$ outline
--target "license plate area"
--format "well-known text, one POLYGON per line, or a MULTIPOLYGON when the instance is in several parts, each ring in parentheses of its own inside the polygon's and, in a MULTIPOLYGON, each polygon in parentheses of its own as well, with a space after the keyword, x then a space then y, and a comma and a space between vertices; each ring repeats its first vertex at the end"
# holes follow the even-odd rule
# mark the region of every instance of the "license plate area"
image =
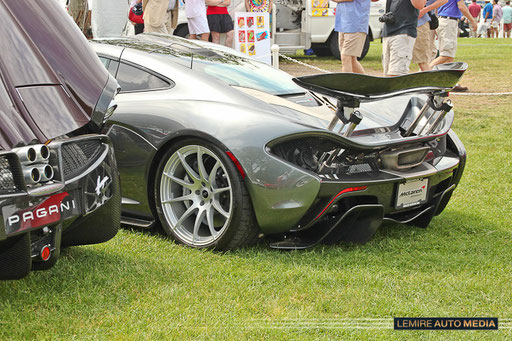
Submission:
POLYGON ((419 205, 427 201, 428 183, 428 178, 423 179, 419 179, 409 180, 403 183, 398 184, 397 191, 396 201, 395 206, 397 208, 405 208, 419 205))

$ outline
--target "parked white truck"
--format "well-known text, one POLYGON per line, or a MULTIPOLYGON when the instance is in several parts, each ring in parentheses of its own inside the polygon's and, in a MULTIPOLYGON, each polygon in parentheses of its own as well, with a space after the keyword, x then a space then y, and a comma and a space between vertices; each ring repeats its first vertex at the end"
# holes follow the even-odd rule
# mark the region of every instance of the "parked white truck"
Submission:
MULTIPOLYGON (((332 55, 339 59, 340 57, 337 34, 334 29, 336 3, 328 0, 274 0, 273 22, 277 24, 272 28, 275 32, 274 43, 280 45, 280 53, 294 53, 299 49, 306 49, 313 48, 316 55, 321 56, 332 55)), ((371 41, 380 38, 382 26, 378 19, 385 11, 385 0, 380 0, 372 3, 370 15, 369 32, 361 59, 367 54, 371 41)), ((184 8, 180 8, 180 14, 177 28, 173 34, 185 37, 189 34, 184 8)), ((233 0, 228 9, 233 18, 235 12, 245 12, 244 0, 233 0)), ((179 5, 183 5, 181 0, 179 5)))

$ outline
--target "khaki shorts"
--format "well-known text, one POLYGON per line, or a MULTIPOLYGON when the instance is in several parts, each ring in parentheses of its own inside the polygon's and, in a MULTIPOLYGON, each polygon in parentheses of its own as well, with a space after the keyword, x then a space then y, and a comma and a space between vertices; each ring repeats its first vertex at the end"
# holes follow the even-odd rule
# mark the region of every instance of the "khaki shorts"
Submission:
POLYGON ((458 21, 456 20, 444 18, 439 18, 438 36, 439 42, 439 50, 440 56, 446 57, 450 57, 454 58, 456 54, 457 46, 458 31, 459 31, 458 25, 458 21))
POLYGON ((417 27, 417 38, 416 38, 413 51, 412 62, 416 64, 423 63, 430 63, 432 54, 432 46, 433 42, 432 39, 432 35, 429 22, 427 22, 421 26, 417 27))
POLYGON ((348 33, 338 32, 340 55, 360 57, 362 53, 367 34, 362 32, 348 33))
POLYGON ((411 62, 415 39, 405 34, 397 35, 383 38, 383 42, 382 63, 385 76, 392 75, 406 75, 409 71, 409 67, 411 62))

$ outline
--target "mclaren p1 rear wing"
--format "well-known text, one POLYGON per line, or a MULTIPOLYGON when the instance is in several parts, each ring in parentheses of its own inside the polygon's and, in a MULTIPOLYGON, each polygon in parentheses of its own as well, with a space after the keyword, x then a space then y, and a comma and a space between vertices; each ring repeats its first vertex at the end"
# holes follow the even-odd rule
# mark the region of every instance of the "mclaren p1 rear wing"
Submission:
POLYGON ((450 100, 446 98, 449 91, 453 89, 468 67, 464 62, 439 64, 434 70, 393 77, 378 77, 361 74, 349 73, 337 73, 313 75, 294 78, 293 81, 300 86, 311 91, 338 99, 336 115, 329 125, 328 129, 333 130, 339 119, 343 122, 342 131, 345 125, 350 124, 343 136, 349 137, 362 118, 359 112, 354 109, 359 107, 361 102, 369 102, 410 93, 427 93, 430 99, 424 106, 415 120, 403 135, 408 137, 417 126, 429 107, 433 108, 438 114, 427 123, 421 133, 431 134, 444 117, 452 108, 450 100))
MULTIPOLYGON (((439 65, 434 70, 393 77, 378 77, 360 74, 348 73, 336 73, 307 76, 295 78, 292 80, 302 87, 311 91, 332 97, 337 98, 337 108, 334 117, 327 128, 332 131, 340 119, 343 124, 337 133, 341 134, 346 125, 347 127, 342 135, 349 138, 362 119, 361 113, 355 109, 363 102, 369 102, 411 93, 423 93, 428 95, 429 99, 425 103, 418 114, 407 128, 401 133, 403 137, 409 137, 415 130, 418 136, 428 136, 434 133, 447 114, 454 107, 447 97, 450 90, 454 88, 468 67, 466 63, 459 62, 439 65), (427 113, 430 107, 434 112, 425 120, 422 127, 417 127, 427 113)), ((321 168, 330 164, 339 151, 329 154, 324 153, 320 160, 321 168)))
POLYGON ((337 98, 346 97, 357 98, 362 102, 373 101, 396 96, 408 93, 430 93, 434 94, 451 90, 455 86, 466 70, 468 66, 468 64, 461 62, 438 65, 434 70, 392 77, 378 77, 361 74, 351 73, 338 73, 322 74, 293 78, 294 82, 300 86, 309 90, 337 98))

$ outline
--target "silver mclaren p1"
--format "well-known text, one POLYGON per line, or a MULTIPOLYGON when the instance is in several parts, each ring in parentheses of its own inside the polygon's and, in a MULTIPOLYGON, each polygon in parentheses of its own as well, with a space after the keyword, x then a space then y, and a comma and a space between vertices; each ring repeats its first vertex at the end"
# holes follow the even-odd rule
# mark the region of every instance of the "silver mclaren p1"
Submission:
POLYGON ((448 93, 468 67, 463 63, 444 64, 439 70, 390 78, 350 74, 328 74, 296 78, 222 46, 165 36, 143 34, 132 38, 95 41, 92 45, 108 70, 118 81, 123 91, 117 96, 118 107, 104 131, 113 141, 121 175, 124 224, 148 228, 158 222, 175 241, 194 247, 205 247, 226 250, 253 243, 259 237, 268 236, 271 248, 302 249, 321 243, 355 242, 363 243, 369 240, 384 220, 423 227, 443 211, 460 179, 465 165, 466 153, 463 145, 451 128, 454 116, 448 93))

